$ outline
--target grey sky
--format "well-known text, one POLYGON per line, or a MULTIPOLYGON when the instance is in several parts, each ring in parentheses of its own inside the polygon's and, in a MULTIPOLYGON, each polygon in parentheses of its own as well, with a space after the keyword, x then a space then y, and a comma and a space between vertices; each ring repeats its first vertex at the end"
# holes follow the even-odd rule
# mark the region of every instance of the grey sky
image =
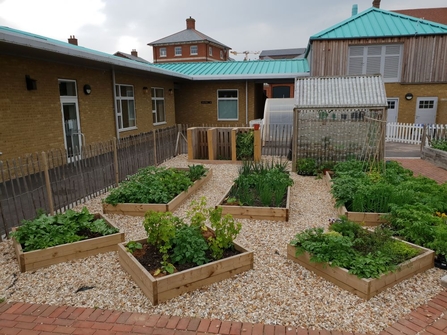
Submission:
MULTIPOLYGON (((140 56, 152 62, 152 48, 146 44, 177 32, 186 28, 186 19, 190 16, 196 20, 196 29, 239 52, 246 51, 258 52, 263 50, 306 47, 310 36, 350 17, 353 4, 357 4, 360 12, 372 6, 372 0, 308 0, 304 1, 290 0, 229 0, 223 1, 205 0, 79 0, 73 2, 57 0, 0 0, 0 25, 30 32, 65 41, 72 34, 79 40, 79 45, 109 53, 120 51, 128 53, 136 48, 140 56)), ((390 10, 399 9, 441 7, 447 6, 446 0, 381 0, 381 8, 390 10)), ((245 55, 231 57, 241 61, 245 55)), ((257 59, 257 55, 249 55, 249 59, 257 59)))

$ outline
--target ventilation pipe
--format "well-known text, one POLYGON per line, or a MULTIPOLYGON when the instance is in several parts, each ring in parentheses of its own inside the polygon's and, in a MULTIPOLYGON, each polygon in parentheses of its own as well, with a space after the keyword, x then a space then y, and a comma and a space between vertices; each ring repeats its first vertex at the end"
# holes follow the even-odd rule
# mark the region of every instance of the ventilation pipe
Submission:
POLYGON ((358 13, 358 6, 357 4, 353 4, 352 9, 352 16, 356 16, 358 13))

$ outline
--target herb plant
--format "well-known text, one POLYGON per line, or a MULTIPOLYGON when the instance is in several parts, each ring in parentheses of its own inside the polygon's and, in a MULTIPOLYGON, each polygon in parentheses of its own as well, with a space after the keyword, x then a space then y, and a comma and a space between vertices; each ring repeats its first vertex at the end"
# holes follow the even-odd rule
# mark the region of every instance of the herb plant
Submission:
POLYGON ((239 160, 252 160, 254 156, 254 133, 253 131, 250 131, 246 132, 240 132, 237 134, 236 141, 236 159, 239 160))
POLYGON ((174 168, 156 167, 152 166, 141 169, 134 175, 125 180, 106 197, 105 202, 109 204, 116 205, 119 203, 145 203, 162 204, 167 203, 179 194, 189 188, 195 180, 200 179, 205 173, 205 168, 201 165, 189 166, 189 171, 179 170, 174 168))
POLYGON ((446 151, 447 151, 447 139, 439 139, 435 140, 432 140, 431 143, 431 147, 435 149, 446 151))
POLYGON ((378 228, 373 232, 363 229, 359 224, 351 222, 343 218, 331 225, 328 232, 324 232, 323 228, 316 228, 308 229, 296 235, 290 244, 296 247, 296 251, 297 256, 305 252, 309 253, 311 262, 326 263, 332 266, 338 266, 348 269, 350 273, 356 275, 360 278, 378 278, 381 274, 396 270, 399 264, 418 255, 420 251, 409 246, 400 241, 392 238, 392 232, 385 228, 378 228))
POLYGON ((297 160, 296 164, 296 168, 297 172, 299 175, 308 176, 315 176, 317 173, 318 168, 317 167, 317 161, 313 158, 301 158, 297 160))
POLYGON ((119 229, 109 226, 104 219, 95 219, 94 215, 89 213, 88 209, 85 207, 79 212, 68 210, 65 213, 52 216, 42 213, 33 220, 24 220, 21 226, 15 231, 10 234, 22 245, 23 251, 29 251, 43 249, 63 244, 70 243, 86 239, 88 233, 101 235, 102 236, 117 233, 119 229))

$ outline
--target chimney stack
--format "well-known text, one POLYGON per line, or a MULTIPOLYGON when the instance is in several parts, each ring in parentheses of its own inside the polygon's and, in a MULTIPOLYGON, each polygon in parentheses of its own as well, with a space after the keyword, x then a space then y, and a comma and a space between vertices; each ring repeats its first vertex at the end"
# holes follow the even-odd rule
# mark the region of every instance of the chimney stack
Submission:
POLYGON ((193 19, 190 15, 190 17, 186 19, 186 28, 189 29, 195 29, 195 19, 193 19))
POLYGON ((358 5, 356 4, 355 3, 352 7, 352 16, 354 16, 358 14, 358 5))
POLYGON ((69 40, 68 38, 68 43, 73 44, 71 45, 76 45, 76 46, 78 45, 78 41, 73 34, 73 37, 71 34, 69 40))
POLYGON ((133 56, 138 57, 138 51, 137 53, 136 49, 132 49, 131 54, 133 56))
POLYGON ((378 0, 374 0, 372 4, 372 6, 376 8, 380 8, 380 2, 382 1, 378 0))

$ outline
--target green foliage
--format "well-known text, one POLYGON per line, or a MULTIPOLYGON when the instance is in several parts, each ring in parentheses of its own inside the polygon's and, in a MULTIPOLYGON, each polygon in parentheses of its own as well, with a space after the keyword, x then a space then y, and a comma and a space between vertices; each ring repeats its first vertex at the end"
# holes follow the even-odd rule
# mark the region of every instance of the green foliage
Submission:
POLYGON ((175 216, 170 212, 161 212, 149 211, 145 213, 145 218, 143 224, 148 236, 147 241, 151 245, 153 245, 158 248, 161 253, 165 254, 171 249, 172 245, 172 239, 175 237, 176 231, 180 226, 184 225, 184 222, 179 218, 175 216))
POLYGON ((179 194, 189 188, 193 183, 193 179, 198 177, 204 170, 198 165, 189 168, 189 171, 178 170, 174 168, 158 167, 151 166, 146 168, 140 169, 137 173, 121 183, 117 188, 113 189, 105 200, 106 203, 114 205, 121 203, 143 203, 164 204, 170 201, 179 194))
POLYGON ((192 226, 184 225, 177 229, 175 237, 173 240, 173 247, 171 255, 171 260, 175 263, 182 264, 189 263, 193 263, 197 265, 201 265, 209 262, 206 256, 206 252, 208 249, 208 244, 204 239, 201 233, 199 226, 192 226))
POLYGON ((440 139, 436 140, 432 140, 431 143, 431 147, 435 149, 446 151, 447 151, 447 139, 440 139))
POLYGON ((5 298, 0 298, 0 303, 3 303, 5 300, 5 298))
POLYGON ((129 241, 126 245, 126 250, 131 253, 132 253, 136 250, 141 250, 142 248, 142 244, 138 242, 134 241, 129 241))
POLYGON ((253 131, 250 131, 246 132, 241 132, 237 133, 236 142, 236 159, 239 160, 252 160, 254 156, 254 133, 253 131))
POLYGON ((310 176, 315 176, 317 173, 317 163, 315 159, 313 158, 301 158, 297 160, 296 164, 296 168, 297 172, 299 175, 310 176))
POLYGON ((101 219, 95 219, 93 214, 89 213, 88 209, 85 206, 79 213, 72 210, 68 210, 64 213, 51 216, 42 213, 33 220, 24 220, 19 228, 11 234, 22 246, 24 252, 29 251, 43 249, 54 246, 78 241, 88 238, 81 233, 88 231, 92 233, 98 233, 102 235, 108 235, 118 232, 118 229, 112 227, 107 224, 105 220, 101 219))
POLYGON ((272 159, 271 163, 263 161, 259 162, 245 161, 239 170, 239 175, 228 195, 241 205, 250 206, 254 205, 268 207, 279 207, 283 201, 284 197, 287 192, 287 188, 293 184, 293 181, 286 170, 287 162, 283 163, 274 163, 272 159))
POLYGON ((437 255, 442 255, 447 256, 447 224, 444 222, 443 224, 439 224, 439 225, 435 227, 435 232, 433 241, 426 243, 428 247, 434 250, 437 255))
POLYGON ((189 170, 187 174, 190 180, 193 182, 200 179, 206 174, 206 170, 204 166, 202 165, 194 165, 190 166, 188 165, 189 170))
POLYGON ((345 217, 331 224, 329 232, 325 233, 322 228, 314 228, 306 230, 296 235, 290 244, 297 248, 297 256, 305 252, 310 254, 310 260, 314 262, 327 263, 331 266, 338 266, 348 269, 350 273, 357 275, 360 278, 377 278, 382 274, 387 272, 396 270, 399 264, 417 255, 421 252, 401 242, 392 238, 392 232, 384 228, 378 228, 374 231, 370 231, 362 228, 359 224, 348 221, 345 217))

